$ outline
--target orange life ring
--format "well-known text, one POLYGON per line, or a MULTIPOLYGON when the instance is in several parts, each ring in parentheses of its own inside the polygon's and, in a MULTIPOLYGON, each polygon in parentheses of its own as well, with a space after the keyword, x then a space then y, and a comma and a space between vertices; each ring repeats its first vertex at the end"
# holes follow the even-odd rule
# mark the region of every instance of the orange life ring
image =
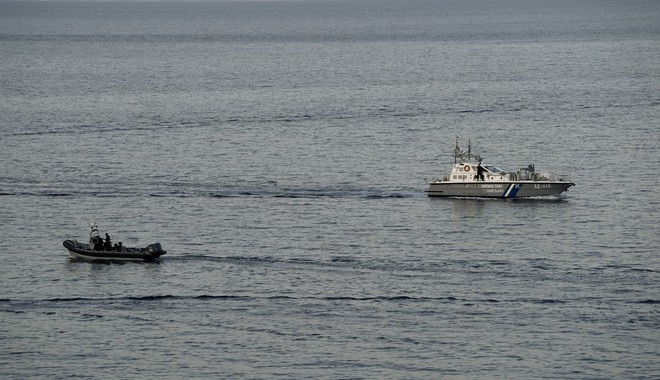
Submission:
POLYGON ((467 172, 471 171, 470 170, 470 166, 469 165, 465 165, 464 167, 464 171, 467 172))

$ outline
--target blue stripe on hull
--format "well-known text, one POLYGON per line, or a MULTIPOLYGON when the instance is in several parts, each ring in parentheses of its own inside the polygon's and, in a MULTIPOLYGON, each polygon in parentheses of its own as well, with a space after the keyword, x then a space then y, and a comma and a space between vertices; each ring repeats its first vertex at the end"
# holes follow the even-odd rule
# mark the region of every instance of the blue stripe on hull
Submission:
POLYGON ((504 199, 505 198, 511 198, 516 197, 517 194, 521 187, 521 185, 519 184, 513 184, 513 183, 508 186, 503 194, 504 199))

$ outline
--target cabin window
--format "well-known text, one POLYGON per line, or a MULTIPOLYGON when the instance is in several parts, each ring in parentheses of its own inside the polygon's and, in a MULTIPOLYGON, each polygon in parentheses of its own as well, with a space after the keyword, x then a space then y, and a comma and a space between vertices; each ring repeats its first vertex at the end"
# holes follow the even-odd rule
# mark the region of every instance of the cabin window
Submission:
POLYGON ((484 167, 489 171, 495 173, 502 173, 506 172, 504 170, 494 166, 490 165, 485 165, 484 167))
POLYGON ((457 179, 457 175, 453 175, 453 179, 457 179))

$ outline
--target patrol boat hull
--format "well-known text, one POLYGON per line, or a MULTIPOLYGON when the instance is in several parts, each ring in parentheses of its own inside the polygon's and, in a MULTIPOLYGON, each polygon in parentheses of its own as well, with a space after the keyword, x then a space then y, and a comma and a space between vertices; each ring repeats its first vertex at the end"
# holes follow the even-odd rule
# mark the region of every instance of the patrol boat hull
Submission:
POLYGON ((429 197, 477 197, 500 198, 519 198, 534 197, 557 196, 564 192, 574 184, 570 182, 531 181, 483 182, 440 182, 436 181, 430 183, 426 192, 429 197))
POLYGON ((63 245, 73 257, 86 260, 102 260, 125 261, 153 261, 167 253, 161 247, 159 243, 152 244, 144 248, 129 248, 125 247, 120 250, 115 251, 97 250, 90 249, 89 245, 84 243, 80 243, 74 240, 64 240, 63 245))

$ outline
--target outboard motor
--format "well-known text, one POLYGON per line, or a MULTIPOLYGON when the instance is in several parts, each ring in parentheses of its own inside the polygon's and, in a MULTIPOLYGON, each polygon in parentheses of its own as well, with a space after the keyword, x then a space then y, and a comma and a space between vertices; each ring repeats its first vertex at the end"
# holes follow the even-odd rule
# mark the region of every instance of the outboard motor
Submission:
POLYGON ((161 255, 166 253, 162 248, 161 244, 159 243, 154 243, 147 246, 146 245, 146 249, 149 253, 153 254, 157 254, 161 255))

